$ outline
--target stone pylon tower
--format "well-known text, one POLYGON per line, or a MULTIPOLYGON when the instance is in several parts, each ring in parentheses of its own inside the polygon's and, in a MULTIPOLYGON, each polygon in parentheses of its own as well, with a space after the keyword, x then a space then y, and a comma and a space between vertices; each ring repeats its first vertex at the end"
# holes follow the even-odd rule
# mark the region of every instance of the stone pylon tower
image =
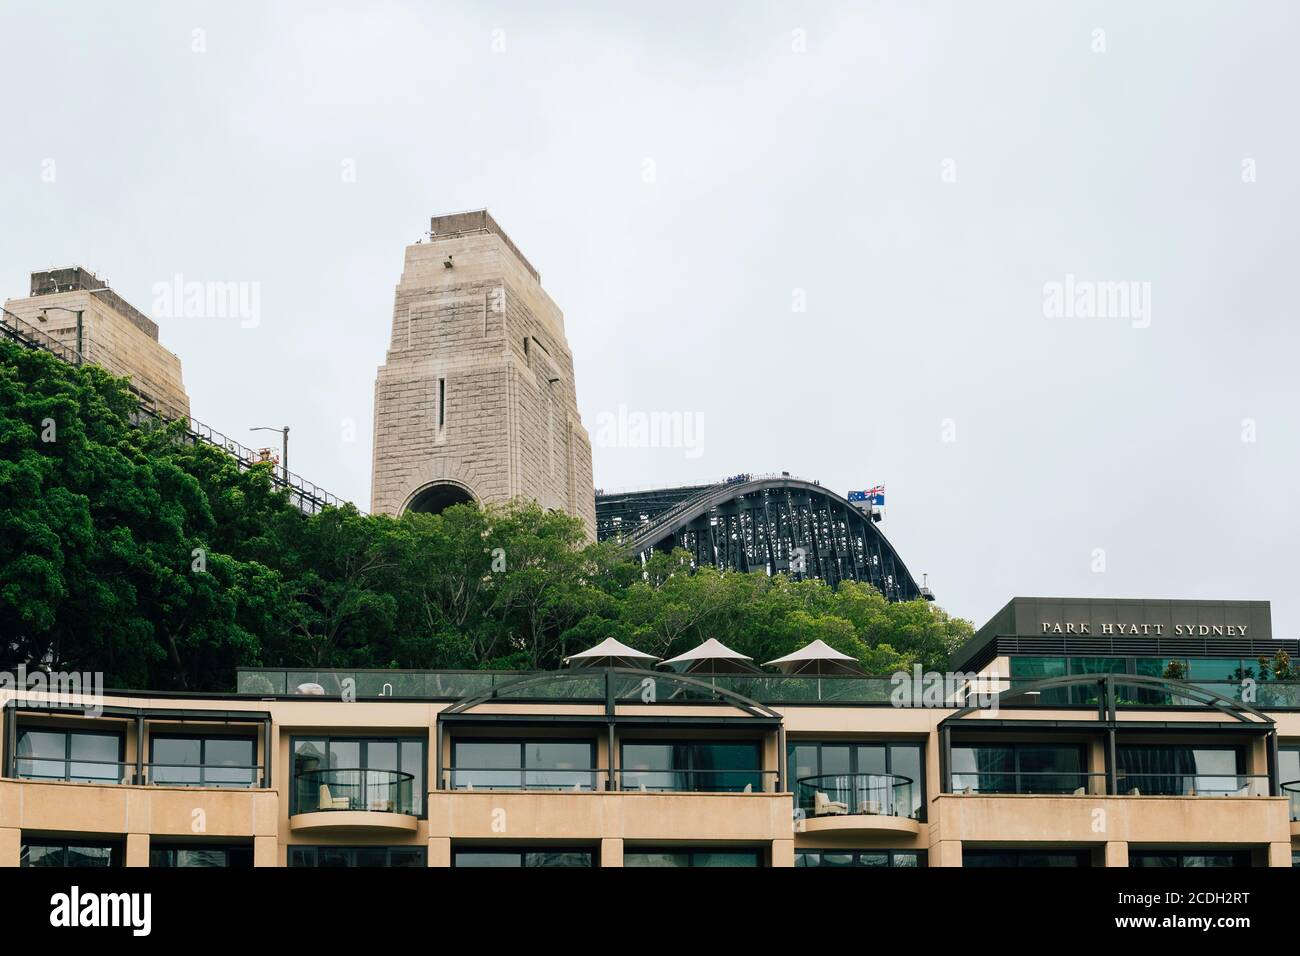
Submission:
POLYGON ((406 248, 403 273, 396 290, 391 342, 375 385, 375 420, 371 511, 396 515, 408 510, 438 512, 451 504, 472 500, 490 504, 524 496, 582 518, 594 539, 595 513, 590 440, 578 414, 572 359, 565 337, 562 313, 542 288, 538 273, 485 210, 433 217, 430 238, 406 248))

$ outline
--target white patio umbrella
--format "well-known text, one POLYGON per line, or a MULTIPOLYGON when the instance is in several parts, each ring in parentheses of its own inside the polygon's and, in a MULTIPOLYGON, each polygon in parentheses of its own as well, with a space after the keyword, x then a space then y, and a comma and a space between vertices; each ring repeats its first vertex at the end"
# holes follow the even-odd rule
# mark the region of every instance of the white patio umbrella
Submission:
POLYGON ((783 674, 817 676, 817 698, 822 699, 822 677, 829 675, 836 676, 851 675, 858 676, 866 674, 858 660, 831 647, 818 638, 797 651, 768 662, 763 666, 776 666, 783 674))
POLYGON ((804 674, 820 676, 829 675, 863 675, 865 672, 856 658, 838 651, 819 639, 792 653, 768 662, 764 666, 775 666, 785 674, 804 674))
POLYGON ((740 673, 761 673, 750 657, 728 648, 715 639, 711 638, 694 648, 674 658, 664 661, 658 666, 670 668, 680 673, 701 672, 715 674, 740 673))
POLYGON ((652 667, 659 658, 627 646, 611 637, 589 649, 564 658, 564 662, 570 666, 579 667, 622 667, 642 669, 652 667))

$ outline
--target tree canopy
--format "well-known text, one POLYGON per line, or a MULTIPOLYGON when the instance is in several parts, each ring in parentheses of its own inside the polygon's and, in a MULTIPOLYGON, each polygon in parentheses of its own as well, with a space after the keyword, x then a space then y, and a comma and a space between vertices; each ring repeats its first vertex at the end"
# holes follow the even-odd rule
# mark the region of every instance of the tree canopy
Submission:
POLYGON ((566 656, 610 636, 660 657, 673 656, 711 636, 763 662, 818 638, 861 661, 869 672, 886 673, 915 664, 946 670, 949 653, 971 635, 971 624, 922 601, 889 603, 872 587, 847 581, 834 589, 819 581, 691 567, 686 553, 655 554, 644 567, 621 559, 611 544, 587 542, 580 520, 523 500, 500 506, 457 505, 438 515, 366 516, 350 506, 304 515, 274 486, 268 464, 244 470, 222 450, 191 442, 181 426, 136 425, 134 400, 121 381, 94 366, 72 367, 47 354, 0 341, 0 652, 12 663, 43 664, 59 670, 102 671, 109 686, 155 689, 230 690, 238 666, 458 668, 553 668, 566 656))

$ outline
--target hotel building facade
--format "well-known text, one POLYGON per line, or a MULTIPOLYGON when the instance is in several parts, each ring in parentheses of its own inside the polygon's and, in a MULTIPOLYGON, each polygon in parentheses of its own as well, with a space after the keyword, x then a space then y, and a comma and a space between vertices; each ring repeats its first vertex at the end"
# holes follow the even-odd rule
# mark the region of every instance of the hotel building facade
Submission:
POLYGON ((1277 676, 1278 650, 1300 661, 1298 642, 1272 639, 1268 602, 1177 602, 1016 598, 983 627, 952 663, 965 676, 849 677, 680 674, 617 668, 576 668, 549 673, 244 670, 233 694, 199 696, 109 690, 89 713, 86 698, 11 686, 1 690, 0 866, 375 866, 1290 867, 1300 851, 1300 682, 1277 676))

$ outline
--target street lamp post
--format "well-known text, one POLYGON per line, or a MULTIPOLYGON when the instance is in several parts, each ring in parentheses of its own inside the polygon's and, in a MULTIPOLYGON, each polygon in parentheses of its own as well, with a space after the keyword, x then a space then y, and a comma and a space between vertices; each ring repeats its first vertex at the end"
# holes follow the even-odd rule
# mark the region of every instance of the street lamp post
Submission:
POLYGON ((282 436, 282 447, 281 470, 283 480, 287 483, 289 479, 288 460, 288 449, 290 428, 287 425, 280 428, 265 426, 252 427, 249 431, 267 431, 280 432, 282 436))
MULTIPOLYGON (((62 306, 44 306, 38 315, 41 321, 45 321, 45 313, 52 311, 63 311, 76 315, 76 328, 75 365, 80 366, 82 362, 83 342, 84 309, 73 309, 62 306)), ((110 291, 107 287, 98 289, 82 290, 92 295, 110 291)))

